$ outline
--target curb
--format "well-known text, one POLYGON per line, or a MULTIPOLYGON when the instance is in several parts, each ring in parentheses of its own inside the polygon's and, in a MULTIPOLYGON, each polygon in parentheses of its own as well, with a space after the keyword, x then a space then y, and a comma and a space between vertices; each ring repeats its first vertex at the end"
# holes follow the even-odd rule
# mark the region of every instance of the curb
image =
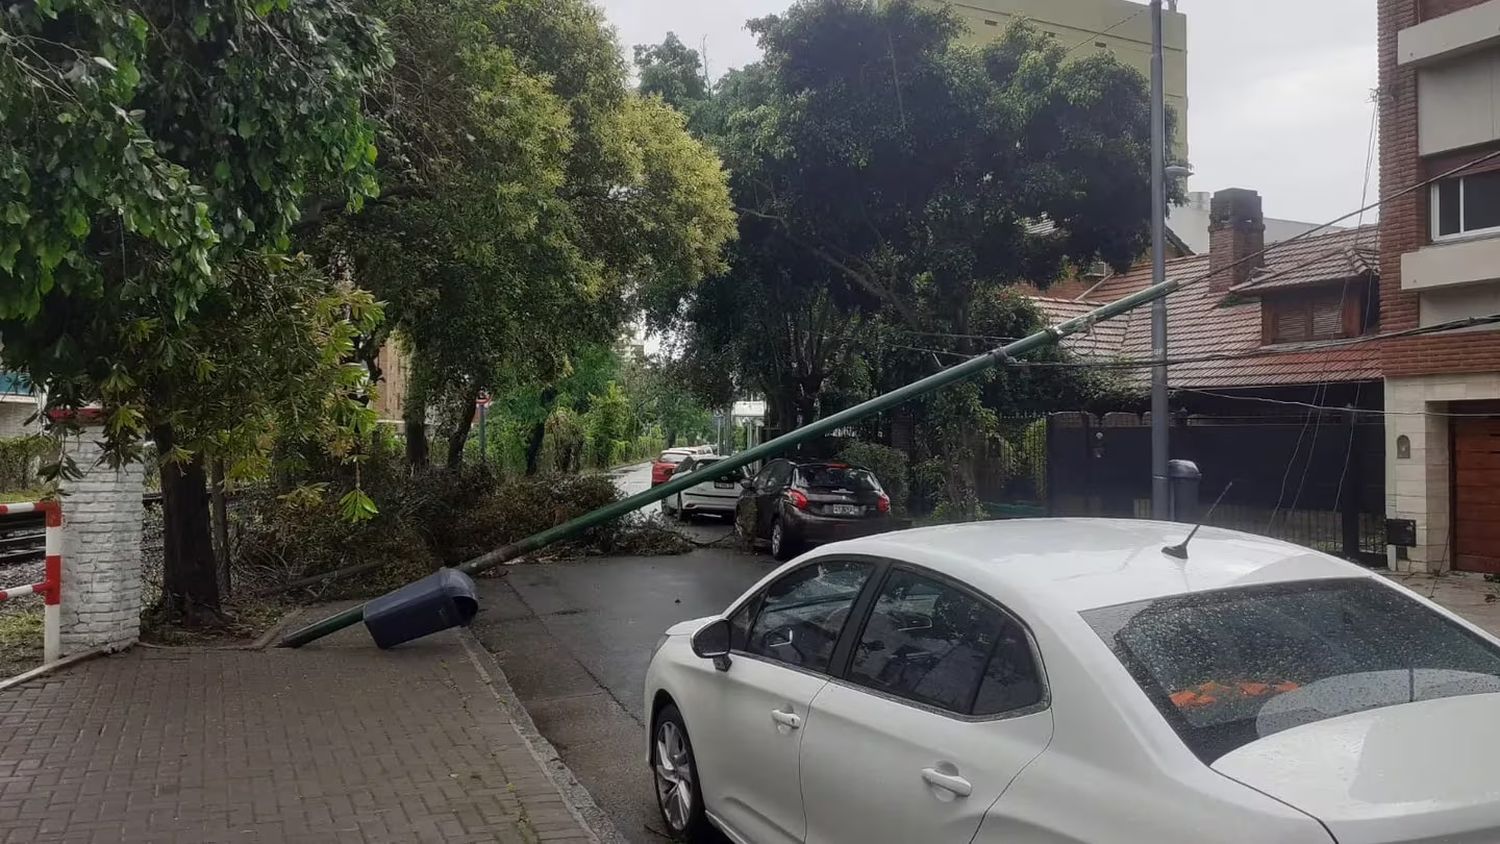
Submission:
POLYGON ((21 685, 29 681, 71 666, 100 656, 123 651, 130 646, 121 647, 117 646, 111 647, 106 646, 97 648, 60 659, 52 663, 42 665, 6 679, 0 682, 0 691, 4 691, 21 685))
POLYGON ((598 844, 628 844, 627 839, 621 834, 564 762, 554 747, 537 729, 531 717, 515 694, 498 662, 482 645, 469 627, 459 628, 459 638, 469 659, 501 707, 506 713, 531 754, 556 787, 569 811, 598 844))

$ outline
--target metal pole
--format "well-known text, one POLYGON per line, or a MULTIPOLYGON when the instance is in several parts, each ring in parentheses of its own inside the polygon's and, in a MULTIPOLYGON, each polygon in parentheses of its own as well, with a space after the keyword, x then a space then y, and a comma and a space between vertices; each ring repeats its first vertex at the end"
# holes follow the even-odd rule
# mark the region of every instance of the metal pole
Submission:
MULTIPOLYGON (((699 483, 724 476, 761 459, 773 457, 795 445, 1005 363, 1010 358, 1057 343, 1061 338, 1090 329, 1093 325, 1173 293, 1181 282, 1171 282, 1146 288, 1073 319, 1035 333, 897 389, 720 460, 707 470, 684 475, 463 563, 458 569, 472 575, 490 569, 677 493, 699 483)), ((291 633, 278 644, 282 647, 299 647, 362 620, 363 606, 356 606, 291 633)))
POLYGON ((484 403, 479 405, 479 453, 481 466, 487 462, 487 447, 486 424, 488 403, 484 403))
MULTIPOLYGON (((1153 285, 1161 285, 1165 279, 1165 240, 1166 192, 1164 172, 1166 153, 1163 61, 1162 0, 1151 0, 1152 49, 1151 64, 1151 142, 1152 237, 1151 252, 1153 285)), ((1152 303, 1152 337, 1153 357, 1161 363, 1152 368, 1151 426, 1152 518, 1165 521, 1170 518, 1170 484, 1168 476, 1169 438, 1168 376, 1166 362, 1168 351, 1166 299, 1158 298, 1152 303)))

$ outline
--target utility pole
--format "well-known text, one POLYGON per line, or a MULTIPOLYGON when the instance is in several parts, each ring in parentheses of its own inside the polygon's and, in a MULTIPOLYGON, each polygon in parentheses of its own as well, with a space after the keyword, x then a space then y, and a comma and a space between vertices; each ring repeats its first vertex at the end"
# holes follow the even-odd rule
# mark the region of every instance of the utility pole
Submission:
MULTIPOLYGON (((1150 0, 1152 36, 1151 73, 1151 95, 1152 285, 1161 285, 1165 279, 1165 227, 1166 209, 1165 166, 1166 150, 1163 69, 1163 16, 1162 0, 1150 0)), ((1167 520, 1170 516, 1168 465, 1169 453, 1169 417, 1166 362, 1168 351, 1166 298, 1162 297, 1152 302, 1152 338, 1153 358, 1159 362, 1152 368, 1151 431, 1152 519, 1167 520)))

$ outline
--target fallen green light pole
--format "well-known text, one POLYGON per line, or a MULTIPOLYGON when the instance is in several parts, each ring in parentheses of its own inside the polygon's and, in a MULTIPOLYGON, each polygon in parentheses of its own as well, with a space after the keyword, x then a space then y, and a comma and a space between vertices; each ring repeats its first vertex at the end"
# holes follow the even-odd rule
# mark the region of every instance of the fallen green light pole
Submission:
MULTIPOLYGON (((997 366, 1018 355, 1054 344, 1064 337, 1090 329, 1093 325, 1175 292, 1181 282, 1167 281, 1114 301, 1084 315, 1043 330, 835 414, 718 461, 709 472, 716 477, 726 475, 753 462, 777 455, 790 447, 997 366)), ((706 474, 690 473, 464 562, 456 568, 472 576, 533 552, 706 481, 706 474)), ((364 609, 361 604, 292 632, 280 641, 279 646, 296 648, 362 621, 364 609)))

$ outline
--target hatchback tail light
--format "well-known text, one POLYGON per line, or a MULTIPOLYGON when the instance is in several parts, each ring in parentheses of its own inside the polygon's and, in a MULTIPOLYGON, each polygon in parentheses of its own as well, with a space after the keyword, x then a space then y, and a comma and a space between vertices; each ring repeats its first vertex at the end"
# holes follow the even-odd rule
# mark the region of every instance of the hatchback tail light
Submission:
POLYGON ((881 513, 889 513, 891 506, 891 502, 889 496, 881 492, 876 503, 876 510, 881 513))
POLYGON ((801 510, 807 510, 809 505, 807 496, 799 490, 793 489, 788 489, 785 494, 785 499, 795 508, 801 510))

